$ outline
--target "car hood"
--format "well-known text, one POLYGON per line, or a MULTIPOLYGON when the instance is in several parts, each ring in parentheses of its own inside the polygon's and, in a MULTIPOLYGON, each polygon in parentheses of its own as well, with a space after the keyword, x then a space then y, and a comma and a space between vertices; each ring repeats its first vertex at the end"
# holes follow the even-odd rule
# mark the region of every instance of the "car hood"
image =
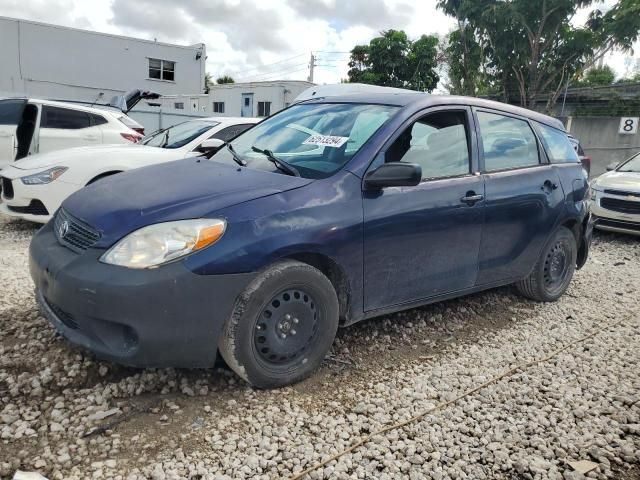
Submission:
POLYGON ((126 161, 135 161, 137 159, 156 159, 161 160, 166 159, 170 160, 184 158, 184 152, 180 149, 164 149, 137 144, 123 145, 115 144, 117 145, 103 145, 80 147, 73 148, 32 155, 24 159, 16 161, 11 164, 15 168, 23 170, 40 170, 46 168, 71 162, 87 160, 94 162, 104 158, 107 159, 121 158, 126 161))
POLYGON ((593 186, 598 189, 615 189, 637 193, 640 193, 640 173, 611 171, 600 176, 594 181, 593 186))
POLYGON ((67 212, 101 232, 101 237, 96 246, 106 248, 127 234, 140 228, 155 223, 184 219, 205 217, 221 209, 251 200, 297 188, 309 184, 312 180, 267 171, 236 167, 202 159, 186 159, 137 169, 103 179, 73 194, 63 202, 62 206, 67 212))

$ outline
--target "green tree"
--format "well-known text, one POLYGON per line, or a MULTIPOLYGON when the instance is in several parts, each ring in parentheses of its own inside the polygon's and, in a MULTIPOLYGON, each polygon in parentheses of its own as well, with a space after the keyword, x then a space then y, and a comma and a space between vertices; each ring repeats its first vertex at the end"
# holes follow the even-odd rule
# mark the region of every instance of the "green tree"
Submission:
POLYGON ((216 79, 216 83, 219 84, 228 84, 235 83, 235 81, 232 77, 227 75, 224 75, 216 79))
POLYGON ((572 86, 582 86, 586 87, 597 86, 604 86, 614 84, 615 75, 614 71, 609 66, 605 65, 606 66, 592 68, 587 71, 579 81, 572 83, 572 86))
MULTIPOLYGON (((593 0, 438 0, 438 7, 458 21, 465 29, 465 39, 459 37, 458 42, 466 41, 470 46, 466 33, 471 31, 484 56, 483 68, 502 92, 505 100, 518 103, 526 107, 534 107, 541 93, 548 93, 547 110, 552 107, 562 90, 571 80, 579 77, 605 54, 614 49, 629 49, 640 33, 640 2, 636 0, 619 0, 615 6, 604 14, 598 9, 591 10, 587 24, 575 27, 571 21, 578 9, 592 5, 593 0)), ((456 74, 458 78, 473 79, 476 83, 482 80, 473 77, 474 53, 463 44, 456 47, 459 53, 468 57, 450 67, 454 72, 462 66, 462 72, 456 74)))
POLYGON ((349 64, 348 81, 424 91, 431 91, 438 85, 439 77, 436 71, 438 59, 438 40, 437 36, 423 35, 415 41, 410 41, 404 31, 390 30, 381 32, 381 36, 373 38, 368 45, 357 45, 352 49, 349 64))

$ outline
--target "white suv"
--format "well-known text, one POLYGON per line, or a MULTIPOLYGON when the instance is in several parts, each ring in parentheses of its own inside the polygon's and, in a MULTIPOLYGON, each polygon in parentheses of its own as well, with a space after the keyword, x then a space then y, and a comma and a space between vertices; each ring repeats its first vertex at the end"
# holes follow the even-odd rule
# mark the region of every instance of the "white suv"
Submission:
POLYGON ((135 143, 143 137, 140 125, 117 108, 93 107, 67 102, 21 98, 0 99, 0 170, 11 164, 32 154, 41 153, 81 146, 105 144, 120 144, 135 143))

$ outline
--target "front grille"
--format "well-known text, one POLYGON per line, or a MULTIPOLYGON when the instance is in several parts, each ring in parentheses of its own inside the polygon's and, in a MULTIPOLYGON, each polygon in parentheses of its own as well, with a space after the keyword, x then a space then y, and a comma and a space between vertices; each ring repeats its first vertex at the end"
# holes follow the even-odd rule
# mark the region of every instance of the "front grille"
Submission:
POLYGON ((636 231, 640 232, 640 223, 636 223, 620 221, 605 219, 596 219, 596 225, 599 226, 614 228, 630 230, 636 231))
POLYGON ((630 192, 618 190, 606 189, 604 191, 605 194, 609 194, 613 195, 622 196, 628 197, 628 196, 640 198, 640 193, 630 192))
POLYGON ((32 200, 28 206, 13 206, 9 205, 7 206, 9 210, 18 213, 34 215, 49 215, 48 211, 42 202, 38 200, 32 200))
POLYGON ((69 328, 76 330, 80 327, 77 322, 72 315, 66 312, 50 302, 49 300, 45 298, 45 302, 50 309, 63 324, 69 328))
POLYGON ((14 192, 12 182, 12 180, 4 177, 2 177, 2 190, 4 193, 4 197, 7 199, 12 199, 14 196, 14 192))
POLYGON ((54 230, 56 237, 61 244, 78 253, 84 251, 95 244, 100 239, 100 234, 96 230, 72 216, 61 208, 55 216, 54 225, 54 230))
POLYGON ((603 197, 600 201, 601 207, 609 210, 621 213, 634 214, 640 214, 640 201, 629 201, 615 198, 603 197))

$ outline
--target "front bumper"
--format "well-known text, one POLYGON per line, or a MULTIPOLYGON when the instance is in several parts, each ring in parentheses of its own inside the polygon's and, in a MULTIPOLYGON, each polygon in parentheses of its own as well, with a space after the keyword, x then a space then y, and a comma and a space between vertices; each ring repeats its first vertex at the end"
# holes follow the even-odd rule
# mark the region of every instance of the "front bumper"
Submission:
POLYGON ((617 211, 606 208, 602 206, 602 199, 611 199, 615 200, 636 203, 638 204, 638 209, 640 209, 640 197, 628 197, 621 195, 613 195, 597 191, 596 194, 596 199, 591 201, 591 211, 594 216, 594 224, 595 228, 602 230, 635 235, 640 235, 640 214, 636 214, 617 211))
POLYGON ((1 196, 0 213, 9 216, 40 223, 45 223, 50 220, 52 216, 66 197, 80 188, 75 185, 59 181, 44 185, 25 185, 17 175, 22 173, 15 169, 7 169, 0 172, 0 176, 11 182, 11 193, 4 187, 1 196))
POLYGON ((30 245, 30 272, 36 287, 36 295, 43 313, 60 333, 72 342, 91 351, 101 358, 132 366, 145 367, 210 367, 215 363, 218 337, 224 323, 232 312, 236 298, 254 277, 252 273, 231 275, 210 276, 194 274, 179 261, 154 269, 137 270, 104 264, 97 260, 105 251, 91 248, 80 254, 75 253, 58 243, 50 222, 35 235, 30 245))

